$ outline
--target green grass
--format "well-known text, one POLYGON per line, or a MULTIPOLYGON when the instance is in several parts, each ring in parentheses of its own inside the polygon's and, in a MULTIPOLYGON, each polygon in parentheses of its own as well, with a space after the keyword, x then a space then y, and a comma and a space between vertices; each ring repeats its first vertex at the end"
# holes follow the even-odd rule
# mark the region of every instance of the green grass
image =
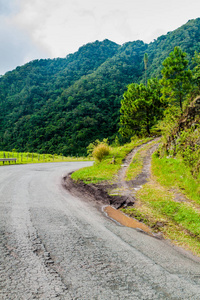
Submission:
POLYGON ((177 224, 181 225, 184 229, 188 230, 191 234, 196 236, 200 235, 200 211, 198 211, 194 208, 190 206, 190 204, 182 202, 181 203, 173 201, 173 193, 168 191, 163 194, 163 190, 156 186, 150 184, 146 184, 139 192, 138 190, 137 196, 145 202, 145 204, 157 212, 164 217, 166 217, 177 224))
POLYGON ((136 154, 133 159, 131 163, 128 168, 127 172, 126 173, 126 178, 124 178, 128 181, 132 180, 138 176, 141 172, 143 167, 143 158, 139 155, 141 154, 137 153, 136 154))
POLYGON ((192 175, 188 166, 183 163, 183 159, 180 157, 175 158, 170 158, 166 157, 160 158, 155 153, 152 158, 152 170, 153 174, 158 182, 162 185, 168 188, 174 188, 179 189, 183 193, 189 198, 195 202, 200 204, 200 175, 195 179, 192 175))
MULTIPOLYGON (((144 223, 148 226, 151 227, 154 232, 161 232, 165 239, 169 239, 175 244, 193 252, 196 255, 200 256, 200 246, 199 235, 193 234, 189 231, 184 228, 184 227, 162 213, 159 213, 154 207, 149 205, 142 200, 142 204, 133 208, 122 209, 124 213, 125 213, 135 218, 144 223)), ((196 224, 194 229, 194 233, 199 232, 198 224, 196 224)), ((142 194, 141 197, 142 199, 142 194)))
POLYGON ((75 181, 81 180, 85 183, 98 183, 104 181, 112 181, 117 173, 121 167, 121 165, 127 154, 134 148, 152 139, 150 138, 146 138, 141 140, 138 139, 131 142, 123 146, 117 147, 112 147, 109 155, 104 158, 101 162, 95 162, 93 166, 91 167, 87 167, 79 170, 73 173, 71 176, 75 181), (112 164, 113 156, 115 159, 115 164, 112 164))
POLYGON ((195 254, 200 255, 200 205, 200 182, 199 177, 195 179, 191 174, 189 167, 185 166, 182 159, 178 156, 176 159, 167 157, 159 158, 155 152, 152 158, 152 170, 153 180, 145 184, 136 194, 138 200, 134 208, 130 207, 123 210, 127 214, 140 220, 150 226, 153 230, 162 232, 165 238, 168 238, 178 245, 190 250, 195 254), (184 201, 179 202, 175 201, 174 191, 184 193, 186 197, 184 201), (164 224, 160 228, 156 224, 160 222, 164 224))
MULTIPOLYGON (((16 164, 38 163, 53 162, 79 161, 88 160, 88 158, 78 157, 67 157, 60 155, 43 154, 33 153, 24 153, 14 152, 0 151, 0 158, 17 158, 17 160, 16 164)), ((0 166, 3 165, 9 165, 9 164, 9 162, 0 162, 0 166)), ((10 163, 11 164, 13 164, 13 162, 10 163)))

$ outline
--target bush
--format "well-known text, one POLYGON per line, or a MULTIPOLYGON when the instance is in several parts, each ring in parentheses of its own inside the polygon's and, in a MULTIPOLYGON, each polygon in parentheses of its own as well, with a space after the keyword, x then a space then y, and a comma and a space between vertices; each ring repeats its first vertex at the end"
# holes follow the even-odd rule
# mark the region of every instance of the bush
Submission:
POLYGON ((94 149, 92 153, 92 154, 94 158, 95 159, 101 162, 104 157, 108 155, 109 155, 110 151, 110 150, 109 146, 105 143, 101 143, 97 145, 94 149))
POLYGON ((87 146, 87 151, 88 157, 92 157, 93 156, 93 152, 95 148, 96 147, 100 144, 104 144, 108 145, 108 137, 107 139, 105 138, 104 137, 103 141, 98 140, 100 139, 95 140, 95 142, 91 143, 87 146))

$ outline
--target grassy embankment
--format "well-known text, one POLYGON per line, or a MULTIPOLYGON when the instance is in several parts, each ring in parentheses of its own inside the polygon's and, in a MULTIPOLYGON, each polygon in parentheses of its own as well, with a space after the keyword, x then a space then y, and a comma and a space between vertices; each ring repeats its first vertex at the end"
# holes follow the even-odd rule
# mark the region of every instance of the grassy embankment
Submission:
MULTIPOLYGON (((135 206, 122 209, 123 212, 141 221, 152 228, 153 232, 161 232, 165 238, 169 239, 175 244, 183 247, 200 256, 200 176, 195 179, 191 174, 189 168, 185 166, 181 158, 168 158, 166 157, 160 158, 154 153, 152 160, 152 179, 147 183, 136 193, 137 201, 135 206)), ((138 140, 121 147, 114 147, 106 158, 100 163, 96 163, 91 167, 84 168, 72 174, 73 180, 82 180, 86 183, 97 183, 103 181, 112 181, 120 168, 124 158, 134 147, 139 146, 148 140, 138 140), (116 164, 111 163, 113 156, 115 156, 116 164)), ((146 144, 135 156, 127 172, 126 179, 130 180, 134 178, 141 172, 143 165, 143 160, 150 146, 146 144)))
MULTIPOLYGON (((16 164, 20 164, 35 163, 57 162, 78 161, 88 160, 88 158, 80 157, 67 157, 60 155, 43 154, 33 153, 24 153, 14 152, 0 151, 0 158, 17 158, 17 160, 16 164)), ((0 166, 3 165, 9 165, 9 163, 10 162, 6 162, 0 162, 0 166)), ((12 162, 10 164, 14 164, 16 163, 12 162)))
POLYGON ((165 238, 170 239, 174 243, 187 249, 200 256, 200 173, 198 178, 192 177, 190 170, 184 164, 181 157, 175 159, 166 157, 160 158, 154 153, 152 161, 152 179, 147 183, 137 192, 136 196, 138 200, 135 207, 123 209, 124 212, 150 226, 154 231, 161 232, 165 238))
POLYGON ((123 146, 116 147, 112 147, 110 151, 110 154, 104 158, 101 162, 95 162, 93 166, 91 167, 87 167, 79 170, 73 173, 71 176, 75 181, 81 180, 87 184, 88 183, 98 183, 104 181, 112 181, 117 173, 121 167, 121 165, 126 156, 132 149, 149 141, 152 138, 146 138, 141 140, 137 139, 123 146), (115 158, 115 162, 114 164, 112 163, 113 157, 115 158))

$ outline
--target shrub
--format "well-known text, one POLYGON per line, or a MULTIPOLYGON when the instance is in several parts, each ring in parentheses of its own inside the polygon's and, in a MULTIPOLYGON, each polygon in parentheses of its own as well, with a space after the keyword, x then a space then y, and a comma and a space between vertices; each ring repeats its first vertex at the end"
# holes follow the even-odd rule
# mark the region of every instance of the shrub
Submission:
POLYGON ((110 151, 110 150, 109 146, 105 143, 101 142, 103 143, 98 144, 94 149, 92 153, 92 154, 94 158, 95 159, 101 162, 104 157, 108 155, 109 155, 110 151))
POLYGON ((95 142, 91 143, 87 146, 87 151, 88 157, 92 157, 93 156, 93 152, 95 148, 96 147, 100 144, 107 144, 108 146, 108 138, 104 138, 103 141, 98 140, 100 139, 95 140, 95 142))

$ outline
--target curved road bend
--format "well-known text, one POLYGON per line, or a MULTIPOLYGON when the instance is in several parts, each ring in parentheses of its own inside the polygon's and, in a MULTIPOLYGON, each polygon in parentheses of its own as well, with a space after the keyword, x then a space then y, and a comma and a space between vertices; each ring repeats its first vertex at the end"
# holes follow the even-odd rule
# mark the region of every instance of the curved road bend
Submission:
POLYGON ((81 200, 69 194, 61 185, 61 177, 71 171, 90 164, 89 162, 75 163, 64 163, 6 166, 0 167, 0 271, 0 299, 6 300, 51 299, 77 299, 81 300, 98 299, 129 299, 200 299, 200 262, 192 256, 171 246, 167 242, 153 238, 136 230, 118 225, 104 216, 94 203, 81 200))

